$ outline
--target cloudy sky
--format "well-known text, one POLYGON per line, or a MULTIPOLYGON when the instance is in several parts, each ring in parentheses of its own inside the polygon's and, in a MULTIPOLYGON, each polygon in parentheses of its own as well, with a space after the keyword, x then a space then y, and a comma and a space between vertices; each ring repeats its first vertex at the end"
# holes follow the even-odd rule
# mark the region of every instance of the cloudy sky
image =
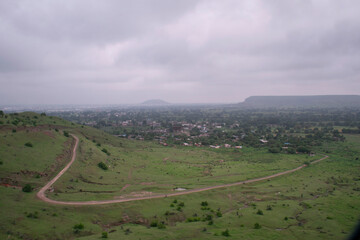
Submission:
POLYGON ((112 104, 139 103, 145 100, 157 98, 174 103, 239 102, 252 95, 311 95, 334 94, 360 94, 360 1, 308 0, 220 0, 190 0, 172 1, 168 0, 96 1, 91 0, 33 1, 2 0, 0 4, 0 104, 112 104))

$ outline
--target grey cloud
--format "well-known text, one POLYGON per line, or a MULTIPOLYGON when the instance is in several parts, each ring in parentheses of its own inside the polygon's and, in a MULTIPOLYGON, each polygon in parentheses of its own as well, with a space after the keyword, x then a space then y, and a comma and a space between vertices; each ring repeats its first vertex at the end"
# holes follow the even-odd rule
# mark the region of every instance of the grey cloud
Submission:
POLYGON ((0 6, 0 30, 2 34, 0 41, 0 84, 7 87, 0 88, 0 102, 11 103, 15 101, 40 103, 42 98, 47 98, 54 103, 119 103, 140 102, 148 98, 162 98, 171 102, 239 102, 249 95, 330 94, 358 94, 360 90, 360 54, 360 17, 356 10, 360 8, 360 3, 354 0, 340 1, 318 1, 312 0, 287 1, 283 0, 271 1, 250 0, 240 1, 231 0, 221 1, 163 1, 159 0, 145 1, 66 1, 56 2, 43 0, 38 2, 16 1, 1 1, 0 6), (23 97, 16 96, 16 92, 23 92, 23 97), (57 89, 62 89, 66 94, 61 93, 57 89))

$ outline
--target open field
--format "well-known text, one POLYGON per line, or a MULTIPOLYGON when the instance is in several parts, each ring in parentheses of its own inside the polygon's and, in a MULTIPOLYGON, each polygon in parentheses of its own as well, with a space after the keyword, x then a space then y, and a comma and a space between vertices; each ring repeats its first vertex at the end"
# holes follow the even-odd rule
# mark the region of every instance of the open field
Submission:
MULTIPOLYGON (((1 129, 1 178, 15 179, 20 187, 29 182, 37 189, 30 193, 26 193, 15 187, 0 187, 0 204, 2 212, 0 216, 0 239, 101 239, 102 232, 108 232, 109 239, 225 239, 222 233, 229 229, 230 238, 237 239, 343 239, 351 232, 360 214, 360 135, 346 135, 346 142, 327 143, 316 151, 329 155, 328 159, 296 172, 266 181, 180 196, 107 205, 91 206, 60 206, 45 203, 36 198, 36 191, 50 179, 68 162, 69 158, 51 168, 56 159, 69 153, 72 145, 71 138, 64 137, 61 129, 58 133, 52 127, 40 127, 34 132, 19 129, 14 133, 9 129, 1 129), (20 160, 31 156, 32 165, 22 166, 20 160), (16 174, 25 169, 30 169, 38 174, 16 174), (84 229, 76 230, 74 226, 80 223, 84 224, 84 229), (46 157, 32 158, 44 150, 46 157), (40 175, 47 169, 54 169, 46 176, 40 175), (33 147, 23 146, 28 141, 33 141, 33 147), (255 223, 259 224, 259 229, 254 228, 255 223), (208 206, 201 206, 206 201, 208 206), (33 151, 26 154, 22 151, 33 151)), ((214 150, 191 148, 166 148, 147 142, 123 140, 110 136, 91 128, 68 125, 67 130, 80 137, 78 157, 74 164, 55 186, 55 191, 49 194, 50 198, 68 200, 110 199, 124 194, 130 195, 137 192, 149 192, 158 193, 170 191, 175 187, 194 188, 225 183, 267 175, 300 166, 304 161, 321 158, 319 154, 311 158, 304 155, 292 155, 272 154, 257 149, 227 150, 214 150), (101 160, 110 167, 105 172, 96 165, 101 160), (110 156, 100 150, 104 148, 110 152, 110 156), (209 168, 212 176, 203 172, 209 168)))

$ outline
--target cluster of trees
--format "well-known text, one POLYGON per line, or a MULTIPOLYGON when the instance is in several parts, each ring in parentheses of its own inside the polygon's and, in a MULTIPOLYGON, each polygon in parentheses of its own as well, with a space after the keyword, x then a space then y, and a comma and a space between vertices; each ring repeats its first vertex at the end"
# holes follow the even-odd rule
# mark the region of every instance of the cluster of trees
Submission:
POLYGON ((225 106, 186 106, 150 108, 138 108, 116 109, 104 111, 66 112, 56 113, 60 117, 83 124, 91 122, 96 127, 115 135, 131 136, 135 138, 150 140, 162 140, 169 144, 181 144, 185 142, 200 143, 204 145, 217 145, 226 144, 268 148, 273 153, 284 151, 291 154, 297 152, 311 152, 311 146, 316 146, 328 141, 344 141, 344 136, 335 127, 340 126, 343 133, 351 133, 356 134, 360 133, 360 109, 290 109, 286 110, 266 109, 242 109, 235 106, 227 105, 225 106), (175 131, 174 128, 182 124, 193 124, 191 129, 184 131, 175 131), (259 139, 266 139, 269 143, 263 144, 259 139), (206 131, 202 131, 198 126, 206 126, 206 131), (157 122, 155 126, 148 123, 157 122), (129 124, 120 124, 124 121, 129 124), (213 126, 220 126, 219 128, 213 126))

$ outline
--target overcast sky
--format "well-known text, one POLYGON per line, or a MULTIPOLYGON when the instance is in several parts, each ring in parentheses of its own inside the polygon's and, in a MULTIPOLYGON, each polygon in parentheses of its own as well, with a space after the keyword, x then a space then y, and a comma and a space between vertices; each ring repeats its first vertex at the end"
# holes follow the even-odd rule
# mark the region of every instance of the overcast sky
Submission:
POLYGON ((252 95, 312 95, 335 94, 360 94, 360 1, 356 0, 312 0, 262 0, 207 0, 201 1, 191 0, 95 1, 91 0, 33 1, 1 0, 0 5, 0 104, 114 104, 137 103, 150 99, 161 99, 174 103, 239 102, 252 95))

